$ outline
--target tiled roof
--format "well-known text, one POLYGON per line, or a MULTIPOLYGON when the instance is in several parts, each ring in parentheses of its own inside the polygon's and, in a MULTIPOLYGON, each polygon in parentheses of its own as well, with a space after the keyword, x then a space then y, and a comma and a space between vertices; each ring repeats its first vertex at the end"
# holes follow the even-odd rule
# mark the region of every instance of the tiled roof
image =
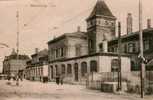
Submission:
POLYGON ((103 15, 104 16, 108 16, 114 18, 116 18, 114 16, 106 4, 103 0, 98 0, 93 10, 88 18, 89 19, 95 16, 99 16, 103 15))

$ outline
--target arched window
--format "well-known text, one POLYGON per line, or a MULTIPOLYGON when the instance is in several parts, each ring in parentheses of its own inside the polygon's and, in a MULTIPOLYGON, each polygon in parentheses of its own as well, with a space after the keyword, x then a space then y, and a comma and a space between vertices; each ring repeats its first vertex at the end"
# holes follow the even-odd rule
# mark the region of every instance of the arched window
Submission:
POLYGON ((62 74, 65 74, 65 66, 66 65, 62 64, 62 74))
POLYGON ((67 73, 70 74, 72 73, 72 68, 71 64, 68 64, 67 67, 67 73))
POLYGON ((82 62, 81 65, 81 75, 84 76, 85 76, 85 75, 87 72, 87 63, 86 62, 82 62))
POLYGON ((90 72, 97 72, 97 61, 93 61, 95 60, 91 61, 90 62, 90 72))

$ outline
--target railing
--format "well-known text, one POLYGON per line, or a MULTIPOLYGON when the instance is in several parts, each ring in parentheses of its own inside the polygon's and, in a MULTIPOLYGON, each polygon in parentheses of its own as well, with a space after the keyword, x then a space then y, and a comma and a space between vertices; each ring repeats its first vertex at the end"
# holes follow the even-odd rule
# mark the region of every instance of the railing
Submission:
MULTIPOLYGON (((96 80, 94 81, 98 80, 102 82, 117 82, 118 80, 118 72, 104 72, 100 73, 93 73, 89 75, 88 80, 91 81, 96 80)), ((125 75, 123 75, 122 80, 122 81, 126 81, 128 76, 129 77, 130 77, 129 74, 130 73, 125 73, 125 75)))
POLYGON ((99 74, 101 74, 101 81, 104 82, 114 82, 118 81, 118 74, 115 72, 104 72, 99 74))

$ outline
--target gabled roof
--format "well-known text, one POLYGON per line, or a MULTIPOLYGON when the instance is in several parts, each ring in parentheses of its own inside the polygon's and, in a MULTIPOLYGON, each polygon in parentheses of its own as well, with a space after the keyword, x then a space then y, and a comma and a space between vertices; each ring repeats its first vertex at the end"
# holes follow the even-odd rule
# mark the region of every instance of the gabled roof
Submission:
POLYGON ((71 37, 78 38, 87 39, 87 33, 86 32, 76 31, 78 32, 69 33, 65 33, 62 35, 54 39, 49 41, 48 44, 54 43, 58 41, 67 37, 71 37))
POLYGON ((96 16, 102 16, 100 15, 105 16, 106 16, 110 17, 115 18, 115 17, 110 10, 106 4, 103 0, 98 0, 93 10, 90 15, 87 19, 87 20, 96 16))

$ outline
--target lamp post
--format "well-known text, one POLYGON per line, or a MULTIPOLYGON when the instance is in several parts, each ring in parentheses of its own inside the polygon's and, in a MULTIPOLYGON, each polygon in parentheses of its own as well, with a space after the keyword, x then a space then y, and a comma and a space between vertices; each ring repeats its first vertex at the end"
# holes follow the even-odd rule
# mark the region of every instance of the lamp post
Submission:
POLYGON ((121 68, 121 24, 122 23, 118 22, 118 90, 122 90, 122 81, 121 68))

